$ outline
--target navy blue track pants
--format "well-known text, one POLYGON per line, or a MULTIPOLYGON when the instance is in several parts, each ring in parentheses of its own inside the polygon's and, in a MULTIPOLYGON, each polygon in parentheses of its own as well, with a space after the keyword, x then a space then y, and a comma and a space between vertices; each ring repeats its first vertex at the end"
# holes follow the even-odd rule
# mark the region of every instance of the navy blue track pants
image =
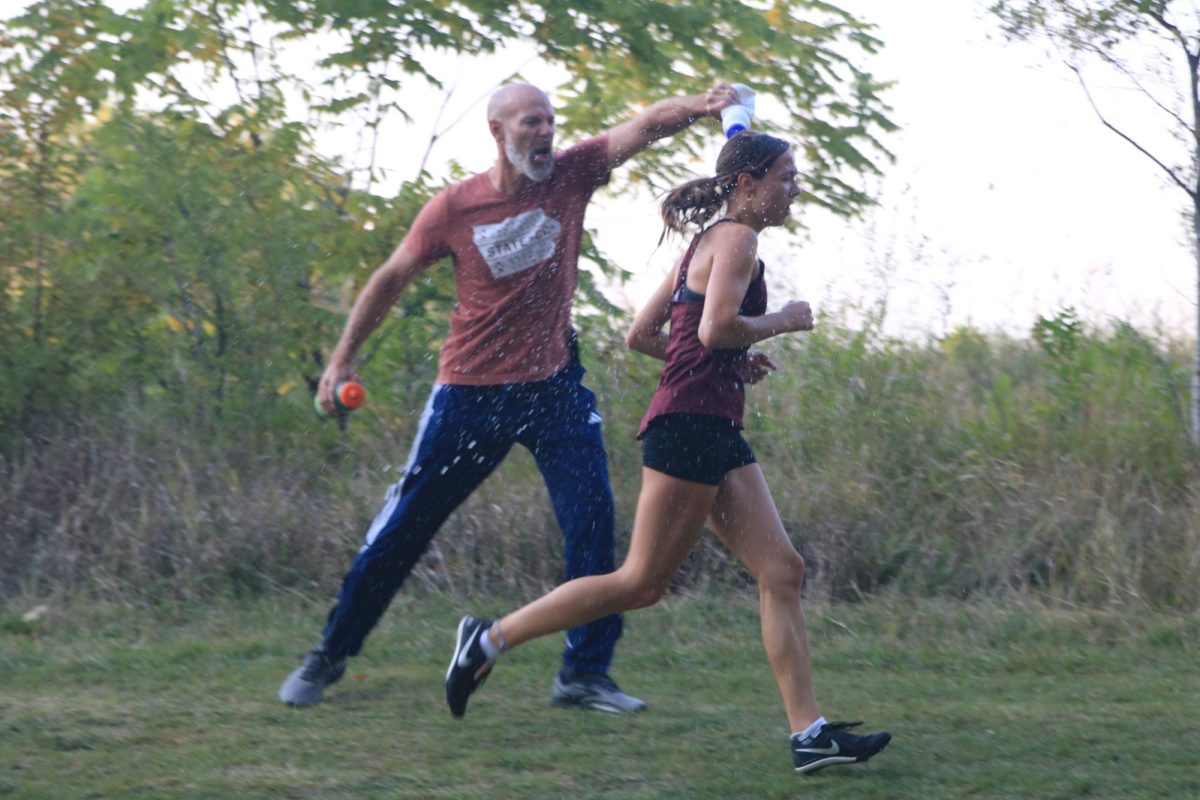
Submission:
MULTIPOLYGON (((365 543, 346 576, 323 633, 325 649, 335 658, 359 653, 364 641, 447 517, 467 498, 500 463, 515 443, 530 450, 544 479, 559 524, 565 536, 565 580, 614 571, 613 502, 595 397, 581 382, 584 370, 576 361, 545 381, 489 386, 435 385, 426 407, 402 479, 389 489, 385 504, 368 531, 365 543)), ((613 615, 567 632, 564 664, 589 672, 607 672, 621 628, 621 616, 613 615)))

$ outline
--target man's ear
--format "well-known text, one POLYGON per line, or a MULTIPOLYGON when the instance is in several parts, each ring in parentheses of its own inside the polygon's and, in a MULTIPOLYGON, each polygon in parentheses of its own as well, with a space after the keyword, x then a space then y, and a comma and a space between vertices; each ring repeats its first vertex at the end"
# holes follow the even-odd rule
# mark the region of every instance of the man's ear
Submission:
POLYGON ((489 131, 498 145, 503 146, 504 140, 504 136, 503 123, 497 119, 489 119, 488 121, 489 131))

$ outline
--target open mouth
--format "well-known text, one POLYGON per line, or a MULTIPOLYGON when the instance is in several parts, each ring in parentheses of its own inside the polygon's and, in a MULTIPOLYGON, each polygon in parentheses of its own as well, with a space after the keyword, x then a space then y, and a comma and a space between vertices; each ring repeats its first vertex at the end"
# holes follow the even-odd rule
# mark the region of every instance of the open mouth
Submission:
POLYGON ((535 147, 531 152, 531 158, 538 163, 547 163, 552 159, 553 153, 551 145, 548 142, 547 144, 535 147))

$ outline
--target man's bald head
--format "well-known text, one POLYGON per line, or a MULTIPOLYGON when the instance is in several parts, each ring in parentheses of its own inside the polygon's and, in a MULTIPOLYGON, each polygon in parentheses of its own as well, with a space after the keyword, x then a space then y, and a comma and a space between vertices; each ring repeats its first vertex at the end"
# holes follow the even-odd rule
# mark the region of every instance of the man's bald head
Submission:
POLYGON ((502 87, 493 93, 488 104, 488 125, 498 149, 498 164, 503 168, 510 168, 536 183, 544 181, 552 175, 554 164, 553 146, 554 132, 554 113, 546 93, 531 84, 519 83, 502 87))
POLYGON ((489 122, 494 121, 504 122, 514 114, 531 105, 543 105, 548 109, 550 105, 548 96, 540 88, 527 83, 508 84, 498 89, 491 95, 487 108, 487 117, 489 122))

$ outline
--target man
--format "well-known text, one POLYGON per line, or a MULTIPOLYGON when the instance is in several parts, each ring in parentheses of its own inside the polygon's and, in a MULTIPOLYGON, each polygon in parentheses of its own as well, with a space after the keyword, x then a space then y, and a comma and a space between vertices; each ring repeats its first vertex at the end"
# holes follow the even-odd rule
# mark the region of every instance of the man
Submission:
MULTIPOLYGON (((280 701, 297 707, 320 703, 325 688, 342 677, 347 658, 355 655, 445 519, 495 469, 515 442, 530 450, 542 474, 565 539, 566 579, 614 570, 613 505, 595 397, 584 385, 570 318, 586 206, 593 192, 608 181, 610 170, 653 143, 737 102, 735 90, 720 82, 704 94, 662 100, 610 131, 555 154, 553 113, 546 93, 526 83, 502 87, 490 98, 487 117, 498 155, 492 168, 440 191, 418 214, 404 240, 370 279, 357 300, 318 387, 319 403, 332 413, 336 384, 356 377, 352 364, 355 353, 384 318, 406 286, 427 267, 449 255, 454 263, 457 302, 440 356, 438 377, 424 412, 401 480, 392 487, 345 579, 323 632, 323 641, 281 685, 280 701)), ((623 693, 607 673, 621 628, 621 617, 614 615, 570 631, 552 695, 553 703, 621 713, 645 709, 644 702, 623 693)))

